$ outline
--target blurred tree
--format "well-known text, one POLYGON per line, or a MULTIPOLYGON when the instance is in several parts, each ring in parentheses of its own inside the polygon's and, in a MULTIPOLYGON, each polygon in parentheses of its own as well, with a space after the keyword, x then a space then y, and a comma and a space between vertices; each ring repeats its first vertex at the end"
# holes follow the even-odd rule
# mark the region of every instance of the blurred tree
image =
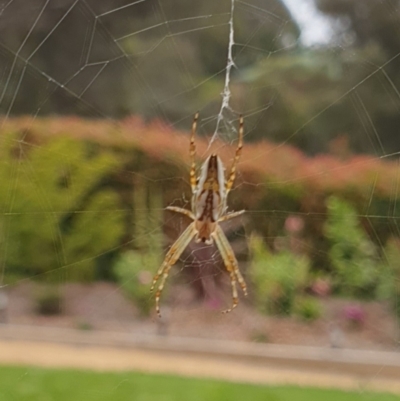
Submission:
MULTIPOLYGON (((400 124, 400 116, 398 103, 392 100, 398 97, 398 89, 400 85, 400 37, 397 33, 400 22, 400 10, 398 0, 372 0, 368 1, 348 0, 315 0, 317 7, 323 12, 336 19, 337 40, 340 46, 348 47, 358 53, 362 49, 374 47, 380 54, 380 61, 367 57, 359 60, 359 64, 362 69, 368 64, 377 71, 377 75, 366 81, 362 86, 369 89, 369 103, 374 102, 374 107, 365 109, 369 112, 364 118, 371 121, 367 125, 372 123, 381 143, 382 153, 391 153, 400 151, 400 140, 397 128, 400 124), (375 82, 380 79, 379 85, 375 82), (389 96, 391 90, 393 95, 389 96)), ((364 107, 361 103, 359 111, 362 115, 364 107)))
POLYGON ((385 59, 379 47, 370 45, 363 48, 339 49, 326 48, 318 49, 301 49, 265 58, 242 72, 233 90, 235 99, 251 110, 266 109, 261 113, 255 113, 252 119, 248 119, 247 126, 256 126, 249 139, 267 138, 279 143, 292 143, 311 155, 332 150, 331 141, 338 137, 348 137, 349 150, 380 155, 384 155, 399 150, 400 144, 398 136, 394 136, 395 126, 390 127, 390 121, 398 115, 397 105, 389 94, 387 86, 382 84, 382 75, 376 73, 378 65, 383 65, 385 59))
POLYGON ((387 57, 390 58, 399 54, 400 44, 400 36, 395 34, 398 29, 400 21, 400 12, 398 0, 372 0, 365 2, 361 2, 357 0, 315 0, 317 6, 319 10, 339 20, 340 24, 336 24, 338 39, 345 44, 352 44, 356 46, 365 46, 373 42, 378 43, 381 48, 385 51, 387 57))
POLYGON ((324 148, 329 142, 336 130, 346 132, 350 123, 348 115, 345 111, 346 106, 339 103, 329 108, 323 119, 315 119, 312 123, 301 129, 304 124, 321 109, 330 105, 341 95, 340 83, 343 78, 342 67, 339 59, 331 52, 322 50, 320 53, 305 51, 268 57, 246 71, 242 74, 241 81, 246 87, 237 91, 248 100, 246 106, 251 109, 270 104, 270 108, 261 116, 257 116, 257 124, 265 128, 252 134, 252 139, 267 138, 279 143, 286 142, 294 144, 310 153, 314 153, 324 148), (338 121, 339 125, 329 125, 334 120, 338 121), (253 92, 253 96, 249 96, 249 92, 253 92), (341 114, 342 118, 338 118, 341 114))
MULTIPOLYGON (((140 113, 146 117, 164 116, 171 119, 180 119, 189 109, 191 114, 201 101, 208 101, 213 93, 219 102, 224 78, 229 35, 230 0, 191 2, 180 0, 131 2, 127 0, 53 0, 49 2, 42 0, 15 0, 0 7, 0 112, 16 114, 24 113, 37 114, 57 113, 96 116, 118 117, 131 113, 140 113), (213 75, 216 85, 202 85, 199 92, 195 90, 196 85, 213 75), (190 91, 188 96, 178 94, 190 91)), ((251 65, 261 54, 253 49, 264 49, 268 53, 286 45, 290 36, 295 43, 299 28, 290 19, 290 14, 281 0, 270 0, 267 10, 264 0, 252 0, 246 3, 235 2, 235 49, 238 65, 251 65)))

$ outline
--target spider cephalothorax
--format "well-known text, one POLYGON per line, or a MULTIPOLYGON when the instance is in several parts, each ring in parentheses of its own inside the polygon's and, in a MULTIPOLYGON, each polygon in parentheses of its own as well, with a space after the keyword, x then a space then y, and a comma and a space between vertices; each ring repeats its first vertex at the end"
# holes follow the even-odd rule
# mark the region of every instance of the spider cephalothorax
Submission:
POLYGON ((196 113, 192 127, 190 146, 191 167, 190 174, 190 181, 192 192, 192 211, 177 207, 171 206, 166 209, 186 215, 193 221, 170 248, 161 266, 154 277, 151 289, 152 291, 161 276, 161 281, 156 292, 156 310, 160 317, 159 300, 170 270, 193 238, 198 242, 203 242, 211 245, 214 241, 224 261, 226 268, 230 275, 233 301, 232 307, 223 312, 229 312, 238 305, 238 297, 236 283, 240 285, 245 295, 247 295, 247 290, 245 282, 239 270, 238 263, 231 247, 219 223, 240 215, 245 211, 226 213, 227 207, 227 197, 233 185, 236 174, 236 166, 240 158, 243 142, 243 117, 240 115, 239 130, 239 142, 228 180, 225 177, 223 164, 218 155, 214 154, 209 156, 203 164, 198 178, 196 178, 196 168, 195 157, 196 153, 195 140, 195 135, 198 117, 198 113, 196 113))

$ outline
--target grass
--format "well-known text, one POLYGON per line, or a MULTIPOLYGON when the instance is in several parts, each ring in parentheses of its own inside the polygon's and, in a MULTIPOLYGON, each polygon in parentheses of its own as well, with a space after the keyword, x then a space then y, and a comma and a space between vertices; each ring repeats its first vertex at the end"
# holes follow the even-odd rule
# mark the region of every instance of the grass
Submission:
POLYGON ((189 401, 242 401, 246 399, 254 401, 354 401, 366 400, 371 401, 389 401, 400 400, 399 396, 387 394, 352 392, 344 392, 337 390, 330 390, 290 387, 272 387, 224 382, 220 381, 185 378, 173 376, 143 374, 134 372, 114 373, 99 373, 90 371, 45 369, 29 367, 16 367, 2 366, 0 370, 0 401, 104 401, 108 400, 117 401, 189 401))

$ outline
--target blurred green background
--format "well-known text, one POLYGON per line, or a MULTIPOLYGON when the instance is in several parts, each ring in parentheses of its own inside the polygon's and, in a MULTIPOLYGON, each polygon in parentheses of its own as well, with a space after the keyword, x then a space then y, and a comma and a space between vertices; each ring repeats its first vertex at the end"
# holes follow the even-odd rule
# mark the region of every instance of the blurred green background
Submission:
MULTIPOLYGON (((50 283, 108 281, 118 282, 146 316, 150 309, 147 275, 157 270, 167 245, 180 233, 180 225, 163 211, 167 204, 184 204, 182 193, 188 198, 187 137, 181 131, 189 129, 194 111, 201 109, 199 137, 210 137, 218 119, 227 63, 230 18, 234 27, 233 66, 230 78, 230 106, 222 109, 220 150, 233 152, 237 111, 244 114, 246 123, 245 152, 236 186, 229 203, 231 209, 246 208, 245 229, 234 228, 227 232, 233 242, 239 236, 246 245, 234 245, 253 290, 252 305, 263 314, 298 315, 309 321, 321 317, 318 297, 321 293, 363 301, 374 300, 386 303, 395 316, 399 316, 400 249, 397 200, 399 181, 398 153, 400 148, 399 125, 400 52, 399 9, 396 1, 315 0, 315 9, 329 18, 333 33, 329 41, 307 47, 301 39, 302 29, 283 1, 275 0, 236 1, 233 16, 230 1, 147 1, 131 3, 121 0, 49 1, 32 0, 27 4, 17 0, 2 5, 0 16, 1 115, 0 213, 0 271, 3 283, 12 285, 27 277, 50 283)), ((39 302, 58 302, 53 292, 39 302)), ((207 139, 198 139, 205 150, 207 139)))
MULTIPOLYGON (((101 329, 140 333, 174 334, 268 343, 398 350, 400 307, 400 239, 398 198, 400 185, 400 8, 398 0, 201 0, 0 0, 0 323, 57 325, 87 331, 101 329), (189 132, 195 112, 200 111, 197 139, 199 165, 213 148, 228 167, 235 152, 239 113, 245 118, 244 148, 234 189, 229 195, 228 210, 246 210, 244 217, 223 226, 249 287, 249 298, 223 321, 218 312, 231 296, 225 268, 216 250, 190 244, 178 263, 177 274, 171 274, 161 305, 166 317, 158 327, 154 322, 154 300, 149 292, 152 277, 162 262, 166 251, 187 225, 187 221, 166 211, 168 204, 190 208, 189 165, 189 132), (321 40, 318 27, 321 22, 330 33, 321 40)), ((245 394, 256 399, 293 400, 398 399, 394 396, 281 387, 272 388, 129 373, 96 373, 8 367, 0 368, 0 399, 61 400, 84 395, 85 399, 240 399, 245 394)), ((368 381, 384 377, 384 365, 368 381)))

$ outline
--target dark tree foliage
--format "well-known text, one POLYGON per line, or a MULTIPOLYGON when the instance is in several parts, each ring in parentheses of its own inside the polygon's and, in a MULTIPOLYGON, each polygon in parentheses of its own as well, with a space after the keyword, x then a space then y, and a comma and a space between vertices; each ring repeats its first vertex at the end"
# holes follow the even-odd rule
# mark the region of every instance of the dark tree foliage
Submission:
POLYGON ((367 1, 349 0, 316 0, 316 4, 321 11, 331 16, 342 20, 341 29, 343 33, 354 33, 355 44, 363 46, 373 42, 378 43, 381 48, 389 58, 399 54, 400 44, 399 26, 400 20, 400 2, 397 0, 371 0, 367 1))
MULTIPOLYGON (((211 0, 196 1, 178 0, 133 2, 126 0, 28 0, 15 0, 0 3, 0 112, 11 114, 27 113, 40 115, 49 113, 70 114, 74 113, 95 117, 120 117, 130 113, 139 113, 147 117, 163 116, 171 119, 180 117, 179 110, 193 110, 194 104, 183 97, 170 101, 165 101, 178 93, 191 90, 195 85, 224 69, 226 65, 230 0, 217 1, 211 0)), ((284 21, 290 21, 290 15, 280 0, 272 0, 268 6, 275 11, 272 15, 260 11, 265 5, 262 0, 253 0, 246 3, 236 3, 237 13, 244 14, 247 18, 235 18, 236 42, 266 49, 270 51, 282 46, 282 26, 295 36, 298 32, 296 25, 284 21)), ((257 58, 257 51, 250 56, 238 58, 241 65, 251 64, 257 58)), ((224 76, 220 74, 215 77, 220 91, 224 76)), ((198 93, 192 92, 192 97, 198 97, 198 93)))
POLYGON ((400 124, 400 117, 399 108, 394 105, 393 98, 389 99, 387 87, 393 89, 393 96, 397 97, 396 92, 400 85, 400 2, 396 0, 371 0, 367 1, 349 0, 315 0, 318 9, 339 21, 337 35, 340 42, 346 46, 351 47, 356 53, 368 48, 373 49, 375 56, 379 54, 380 61, 377 62, 377 58, 360 58, 358 65, 362 66, 371 61, 371 66, 383 66, 377 75, 364 83, 363 90, 370 92, 368 101, 370 104, 368 117, 374 125, 380 141, 378 153, 391 153, 400 151, 400 138, 398 134, 398 128, 400 124), (379 79, 381 84, 377 85, 374 78, 379 79))

